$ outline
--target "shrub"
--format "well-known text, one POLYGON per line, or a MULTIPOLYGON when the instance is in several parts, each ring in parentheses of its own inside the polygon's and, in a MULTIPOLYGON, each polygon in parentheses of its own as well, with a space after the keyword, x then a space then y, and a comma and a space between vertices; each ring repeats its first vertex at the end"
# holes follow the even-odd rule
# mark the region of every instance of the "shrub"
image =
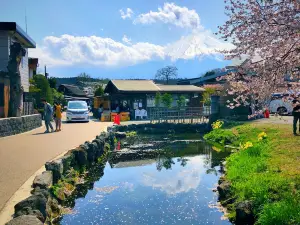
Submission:
POLYGON ((166 94, 162 95, 161 100, 165 107, 170 108, 171 108, 172 104, 173 101, 172 96, 171 94, 165 93, 166 94))
POLYGON ((238 138, 231 130, 221 129, 214 129, 209 133, 204 135, 204 139, 213 142, 218 143, 224 145, 231 144, 235 142, 238 138))
POLYGON ((160 106, 161 99, 161 95, 158 91, 155 96, 155 106, 158 107, 160 106))

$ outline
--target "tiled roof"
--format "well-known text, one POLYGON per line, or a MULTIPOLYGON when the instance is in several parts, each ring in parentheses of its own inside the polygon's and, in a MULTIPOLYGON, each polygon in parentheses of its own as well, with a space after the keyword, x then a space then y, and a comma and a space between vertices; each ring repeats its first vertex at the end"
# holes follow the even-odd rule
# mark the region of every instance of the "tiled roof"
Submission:
MULTIPOLYGON (((205 91, 204 89, 193 85, 166 85, 156 84, 151 80, 111 80, 110 83, 115 86, 118 90, 118 91, 125 92, 201 92, 205 91)), ((107 87, 109 86, 108 84, 107 87)))

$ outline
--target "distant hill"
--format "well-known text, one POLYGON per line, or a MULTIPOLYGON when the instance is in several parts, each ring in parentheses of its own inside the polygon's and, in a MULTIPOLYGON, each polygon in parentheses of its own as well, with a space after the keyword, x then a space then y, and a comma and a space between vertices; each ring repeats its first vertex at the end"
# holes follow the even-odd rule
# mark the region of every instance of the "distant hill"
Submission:
POLYGON ((84 82, 79 79, 77 78, 79 77, 75 77, 61 78, 55 77, 55 78, 57 82, 57 86, 62 85, 60 84, 65 84, 78 86, 84 88, 82 87, 89 86, 89 84, 93 84, 91 85, 94 86, 96 82, 97 83, 107 84, 109 81, 109 79, 105 79, 91 78, 86 79, 84 82))

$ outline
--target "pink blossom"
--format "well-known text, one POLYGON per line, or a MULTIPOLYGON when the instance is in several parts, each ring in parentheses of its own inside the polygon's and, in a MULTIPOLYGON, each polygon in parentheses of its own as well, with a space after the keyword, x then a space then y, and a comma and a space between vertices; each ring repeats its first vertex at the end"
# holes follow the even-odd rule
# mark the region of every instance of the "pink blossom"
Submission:
POLYGON ((233 50, 222 51, 227 59, 241 58, 247 56, 248 58, 242 65, 237 68, 237 72, 229 74, 222 78, 227 80, 230 85, 228 92, 229 95, 234 95, 238 103, 250 102, 251 99, 255 99, 264 104, 269 101, 273 92, 286 92, 288 88, 298 92, 300 91, 300 82, 290 83, 285 81, 285 77, 287 73, 295 77, 300 77, 300 71, 294 69, 300 66, 300 40, 299 29, 300 31, 299 14, 300 5, 299 1, 289 1, 275 0, 271 1, 237 0, 226 1, 225 11, 229 18, 224 25, 219 27, 220 36, 225 40, 230 40, 235 46, 233 50), (292 86, 287 86, 287 82, 292 86))

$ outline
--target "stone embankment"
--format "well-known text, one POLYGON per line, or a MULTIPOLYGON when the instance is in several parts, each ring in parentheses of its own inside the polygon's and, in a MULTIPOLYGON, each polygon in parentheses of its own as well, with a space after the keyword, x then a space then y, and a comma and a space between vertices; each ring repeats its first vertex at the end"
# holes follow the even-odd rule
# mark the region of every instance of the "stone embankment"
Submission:
POLYGON ((32 186, 33 189, 31 193, 32 195, 15 205, 14 219, 8 222, 7 225, 24 225, 28 224, 32 225, 51 224, 57 221, 64 212, 64 207, 62 207, 65 200, 73 195, 79 187, 85 183, 85 175, 87 182, 89 179, 87 169, 99 163, 106 157, 108 150, 114 146, 115 133, 111 130, 110 132, 103 132, 91 142, 87 142, 74 149, 68 151, 65 155, 58 159, 46 163, 45 165, 46 171, 35 177, 32 186))

